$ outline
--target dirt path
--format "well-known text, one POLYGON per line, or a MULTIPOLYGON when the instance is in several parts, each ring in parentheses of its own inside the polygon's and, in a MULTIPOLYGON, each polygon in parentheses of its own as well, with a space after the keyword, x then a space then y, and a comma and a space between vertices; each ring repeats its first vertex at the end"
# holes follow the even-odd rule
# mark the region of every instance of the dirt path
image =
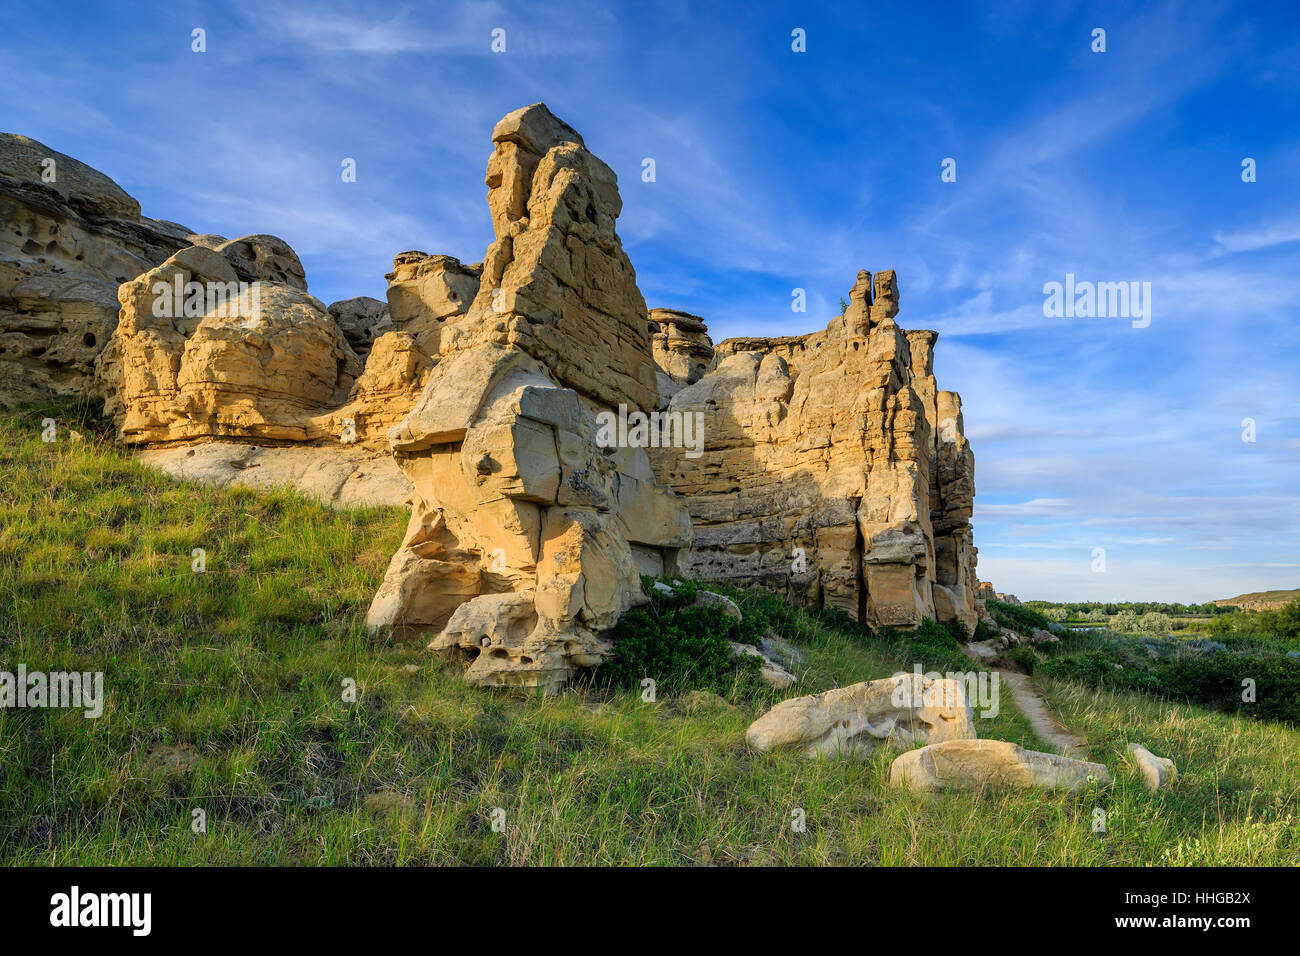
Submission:
POLYGON ((1062 755, 1082 759, 1088 759, 1085 740, 1069 732, 1053 716, 1042 699, 1034 689, 1028 677, 1022 674, 1006 670, 998 670, 1000 682, 1010 689, 1016 706, 1030 722, 1038 736, 1051 745, 1062 755))
MULTIPOLYGON (((1009 689, 1018 710, 1028 719, 1037 735, 1054 748, 1062 755, 1082 759, 1088 759, 1085 740, 1069 732, 1058 722, 1034 688, 1026 675, 1004 669, 992 668, 999 676, 999 684, 1009 689)), ((967 653, 982 663, 987 663, 987 657, 974 650, 972 645, 967 645, 967 653)))

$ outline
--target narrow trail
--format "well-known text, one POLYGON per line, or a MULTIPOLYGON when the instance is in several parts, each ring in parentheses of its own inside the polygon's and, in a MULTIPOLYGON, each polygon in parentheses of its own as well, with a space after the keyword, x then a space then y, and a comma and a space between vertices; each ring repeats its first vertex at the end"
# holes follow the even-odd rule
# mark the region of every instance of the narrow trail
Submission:
MULTIPOLYGON (((1028 719, 1036 734, 1062 755, 1087 760, 1086 740, 1069 732, 1053 715, 1026 675, 1000 668, 991 668, 999 677, 999 684, 1009 689, 1018 710, 1028 719)), ((982 663, 987 663, 989 657, 975 650, 973 645, 968 644, 965 649, 971 657, 982 663)))

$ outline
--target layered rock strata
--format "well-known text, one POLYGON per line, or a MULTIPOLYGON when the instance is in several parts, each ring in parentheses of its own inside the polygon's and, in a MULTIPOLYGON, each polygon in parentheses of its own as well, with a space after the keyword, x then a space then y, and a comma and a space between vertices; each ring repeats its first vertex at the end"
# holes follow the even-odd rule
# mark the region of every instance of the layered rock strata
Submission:
MULTIPOLYGON (((664 407, 670 415, 697 416, 704 428, 703 452, 696 458, 669 447, 651 452, 657 475, 687 499, 694 528, 694 544, 682 563, 683 574, 772 589, 801 604, 839 606, 856 619, 873 624, 910 626, 926 617, 961 620, 969 629, 975 625, 975 550, 969 525, 973 496, 973 457, 964 434, 959 395, 938 389, 933 372, 934 331, 904 331, 895 321, 900 296, 893 271, 860 272, 847 308, 821 332, 792 337, 731 339, 717 345, 708 371, 701 376, 668 349, 669 335, 660 351, 662 372, 679 386, 664 407)), ((701 328, 690 347, 702 353, 701 328)))

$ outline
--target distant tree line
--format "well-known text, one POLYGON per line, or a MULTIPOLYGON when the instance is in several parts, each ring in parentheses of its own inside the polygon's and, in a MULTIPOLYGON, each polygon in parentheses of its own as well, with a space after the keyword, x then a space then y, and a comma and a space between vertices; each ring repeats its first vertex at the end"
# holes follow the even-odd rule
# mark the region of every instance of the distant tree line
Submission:
POLYGON ((1100 620, 1095 613, 1108 617, 1123 612, 1129 612, 1140 616, 1147 613, 1159 613, 1171 616, 1211 616, 1228 613, 1240 609, 1230 606, 1220 606, 1212 604, 1189 604, 1158 602, 1087 602, 1059 603, 1036 601, 1027 601, 1027 605, 1041 609, 1047 608, 1064 609, 1072 616, 1068 619, 1100 620))
POLYGON ((1275 611, 1246 611, 1234 606, 1227 606, 1150 602, 1097 602, 1057 603, 1038 601, 1025 602, 1025 606, 1034 608, 1050 621, 1095 624, 1120 633, 1141 633, 1164 634, 1188 627, 1187 622, 1175 619, 1187 617, 1211 617, 1207 625, 1199 625, 1213 634, 1254 633, 1286 641, 1300 640, 1300 599, 1295 599, 1275 611))

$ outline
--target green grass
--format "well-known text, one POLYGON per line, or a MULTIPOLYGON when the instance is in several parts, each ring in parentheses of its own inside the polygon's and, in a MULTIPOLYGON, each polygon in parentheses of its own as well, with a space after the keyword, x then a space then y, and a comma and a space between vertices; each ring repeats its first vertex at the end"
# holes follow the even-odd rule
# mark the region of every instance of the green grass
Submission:
MULTIPOLYGON (((943 628, 872 636, 841 617, 791 608, 768 595, 726 591, 805 653, 798 687, 782 694, 735 691, 721 706, 690 711, 671 695, 646 704, 638 692, 583 685, 551 699, 473 689, 418 647, 376 642, 362 628, 364 612, 406 522, 398 510, 332 511, 288 494, 223 491, 173 481, 142 468, 101 440, 90 411, 53 407, 0 416, 0 669, 103 670, 108 704, 98 720, 59 710, 0 710, 0 864, 1019 864, 1300 863, 1296 818, 1300 734, 1295 729, 1052 681, 1045 687, 1068 726, 1087 735, 1117 777, 1115 787, 1075 796, 1008 791, 920 796, 888 787, 889 751, 860 762, 752 754, 744 744, 744 729, 776 699, 884 676, 914 664, 945 670, 954 646, 943 628), (1127 738, 1174 758, 1184 775, 1175 791, 1148 796, 1121 754, 1127 738), (83 442, 40 442, 40 419, 48 414, 84 434, 83 442), (400 793, 406 806, 387 812, 367 811, 368 795, 400 793), (165 746, 191 757, 188 768, 170 771, 158 755, 165 746), (196 546, 207 549, 207 573, 189 570, 196 546), (1091 831, 1096 807, 1108 811, 1106 834, 1091 831), (190 827, 196 808, 206 813, 206 833, 190 827), (796 808, 806 813, 806 833, 790 827, 796 808), (349 679, 360 691, 354 704, 340 693, 349 679), (504 809, 504 832, 491 828, 493 809, 504 809)), ((1045 749, 1004 693, 999 717, 978 722, 981 735, 1045 749)))

